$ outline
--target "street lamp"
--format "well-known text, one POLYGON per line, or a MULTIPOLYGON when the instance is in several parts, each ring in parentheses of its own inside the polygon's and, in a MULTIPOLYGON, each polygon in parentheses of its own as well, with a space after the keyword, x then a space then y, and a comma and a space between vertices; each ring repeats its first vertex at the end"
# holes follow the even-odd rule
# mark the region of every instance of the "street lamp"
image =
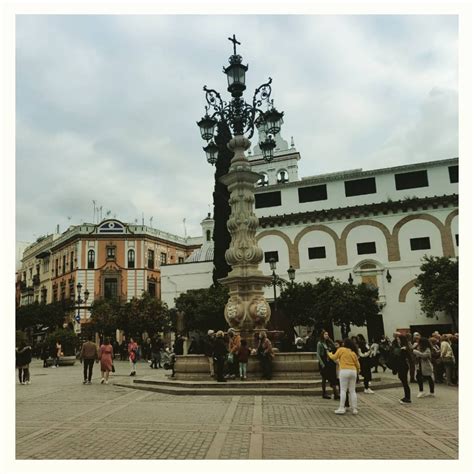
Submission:
POLYGON ((287 271, 288 275, 291 285, 293 285, 295 278, 295 269, 290 265, 289 269, 287 271))
POLYGON ((222 69, 227 78, 227 90, 231 96, 229 100, 224 100, 219 92, 204 86, 206 104, 205 114, 197 124, 200 130, 200 135, 208 143, 204 148, 208 162, 213 166, 217 163, 219 149, 215 135, 217 123, 226 125, 231 132, 232 138, 226 143, 227 147, 233 154, 228 173, 218 179, 226 186, 230 195, 229 204, 232 212, 227 222, 231 240, 225 255, 226 262, 232 269, 226 277, 219 280, 221 284, 229 288, 229 299, 224 310, 226 320, 231 328, 238 328, 250 337, 255 329, 264 329, 270 318, 271 309, 264 295, 264 287, 273 282, 276 309, 276 285, 279 279, 275 272, 276 262, 271 263, 273 277, 263 274, 259 267, 263 257, 262 249, 257 246, 256 231, 258 224, 258 219, 254 212, 254 198, 255 185, 262 176, 254 172, 246 154, 251 145, 251 139, 256 128, 260 135, 259 145, 265 161, 271 162, 276 145, 275 136, 280 130, 284 113, 277 110, 270 99, 272 79, 256 88, 250 102, 246 102, 242 96, 246 88, 246 74, 249 66, 243 63, 242 56, 237 53, 236 48, 241 43, 233 36, 229 39, 233 44, 233 53, 229 58, 229 64, 222 69))
POLYGON ((276 285, 278 281, 278 277, 275 271, 276 269, 276 261, 274 258, 270 258, 268 262, 272 271, 272 281, 274 296, 274 306, 275 314, 277 311, 277 304, 276 289, 276 285))
POLYGON ((75 302, 76 304, 77 311, 77 315, 75 316, 75 320, 80 330, 80 315, 81 305, 82 303, 86 304, 89 297, 89 293, 88 289, 85 290, 84 295, 84 299, 81 298, 82 283, 81 285, 80 281, 76 286, 77 292, 77 297, 75 302))
POLYGON ((208 162, 212 165, 216 164, 218 148, 213 139, 215 130, 218 120, 226 122, 233 132, 233 136, 241 136, 247 134, 249 139, 253 136, 254 128, 262 128, 267 137, 259 143, 265 161, 269 162, 273 161, 273 151, 276 146, 274 137, 280 130, 284 113, 278 111, 270 100, 272 79, 261 85, 255 90, 251 104, 247 103, 241 97, 246 88, 245 81, 245 74, 248 69, 248 65, 242 65, 242 57, 236 51, 236 45, 241 43, 234 36, 228 39, 233 43, 233 53, 229 58, 229 65, 222 70, 227 75, 228 83, 228 90, 233 98, 228 102, 223 101, 219 92, 213 89, 203 88, 206 94, 206 100, 209 105, 205 107, 206 114, 197 123, 200 129, 201 137, 209 143, 204 149, 208 162), (267 110, 261 108, 265 103, 267 110))

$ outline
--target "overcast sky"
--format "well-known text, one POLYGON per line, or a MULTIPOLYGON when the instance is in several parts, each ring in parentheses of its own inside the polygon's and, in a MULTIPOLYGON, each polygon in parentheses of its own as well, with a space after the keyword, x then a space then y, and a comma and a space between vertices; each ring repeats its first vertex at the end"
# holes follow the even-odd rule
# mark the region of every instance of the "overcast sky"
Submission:
POLYGON ((125 222, 153 218, 153 227, 182 235, 184 217, 189 235, 200 235, 200 222, 212 204, 213 170, 206 162, 196 121, 204 114, 203 84, 226 93, 226 77, 221 71, 233 49, 227 38, 234 33, 242 43, 238 51, 249 65, 247 101, 256 87, 272 76, 275 105, 286 113, 282 136, 289 141, 292 135, 302 158, 299 164, 300 177, 355 168, 378 168, 458 156, 458 44, 458 25, 456 16, 246 16, 125 16, 28 15, 16 17, 16 189, 17 241, 34 241, 38 236, 53 232, 58 223, 62 232, 70 225, 93 220, 93 201, 125 222))

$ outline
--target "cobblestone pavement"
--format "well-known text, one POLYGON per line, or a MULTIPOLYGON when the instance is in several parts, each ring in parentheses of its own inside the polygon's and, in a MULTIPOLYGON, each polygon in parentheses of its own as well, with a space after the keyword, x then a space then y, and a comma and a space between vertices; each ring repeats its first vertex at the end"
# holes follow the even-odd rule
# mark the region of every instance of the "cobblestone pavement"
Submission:
MULTIPOLYGON (((359 414, 334 415, 337 402, 305 396, 180 396, 133 390, 114 386, 113 381, 130 380, 127 362, 116 362, 117 371, 108 385, 100 385, 100 373, 96 364, 92 385, 82 385, 82 367, 78 362, 74 367, 44 368, 39 360, 31 364, 32 384, 16 386, 16 459, 361 459, 458 459, 458 400, 456 388, 436 385, 436 398, 416 399, 417 387, 412 384, 413 402, 411 406, 401 406, 398 401, 402 394, 402 388, 380 390, 373 395, 359 394, 359 414)), ((140 363, 137 375, 153 374, 165 377, 164 370, 151 370, 146 363, 140 363)))

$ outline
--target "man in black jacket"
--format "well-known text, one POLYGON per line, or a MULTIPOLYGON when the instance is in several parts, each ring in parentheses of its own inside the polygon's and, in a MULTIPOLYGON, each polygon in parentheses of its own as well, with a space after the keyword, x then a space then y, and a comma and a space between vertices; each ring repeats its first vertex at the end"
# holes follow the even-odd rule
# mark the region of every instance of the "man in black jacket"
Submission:
POLYGON ((219 382, 226 382, 226 379, 224 377, 224 366, 225 360, 227 356, 227 348, 224 339, 224 334, 222 331, 218 331, 216 335, 215 345, 213 351, 213 357, 216 363, 216 380, 219 382))

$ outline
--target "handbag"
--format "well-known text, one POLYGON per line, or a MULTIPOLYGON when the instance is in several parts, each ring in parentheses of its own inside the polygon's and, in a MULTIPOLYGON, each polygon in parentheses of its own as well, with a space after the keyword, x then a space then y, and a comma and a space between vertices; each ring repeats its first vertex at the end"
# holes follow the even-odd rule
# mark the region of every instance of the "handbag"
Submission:
POLYGON ((113 363, 112 366, 112 373, 115 373, 115 367, 113 363))

